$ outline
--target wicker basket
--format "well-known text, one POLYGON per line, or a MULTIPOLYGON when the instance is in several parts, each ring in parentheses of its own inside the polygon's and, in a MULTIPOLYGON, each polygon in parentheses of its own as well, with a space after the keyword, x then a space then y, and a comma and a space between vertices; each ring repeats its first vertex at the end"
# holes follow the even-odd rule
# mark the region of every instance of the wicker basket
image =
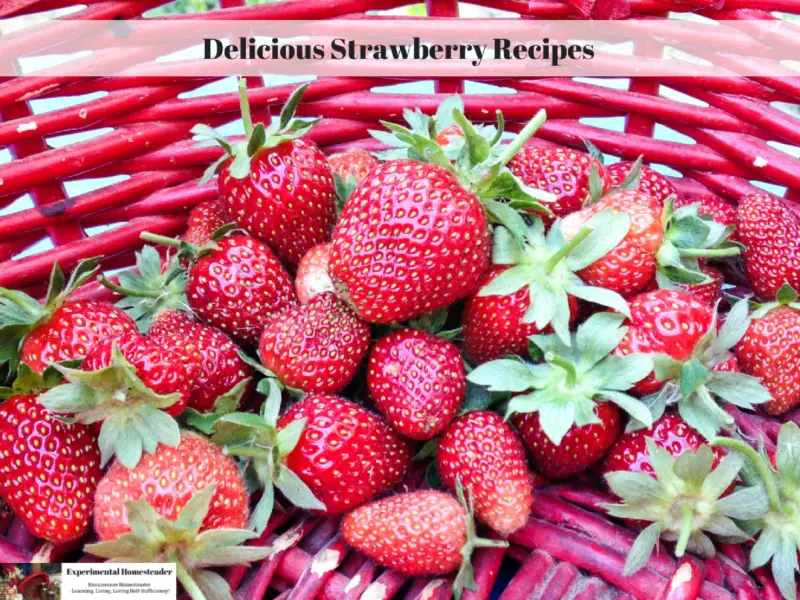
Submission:
MULTIPOLYGON (((198 121, 217 126, 238 119, 237 92, 180 99, 179 95, 209 84, 209 80, 126 80, 103 78, 77 80, 17 78, 0 82, 0 147, 8 147, 11 159, 0 166, 0 285, 41 296, 54 261, 70 270, 80 259, 103 254, 106 271, 132 266, 143 230, 171 236, 182 232, 189 208, 216 195, 216 183, 196 185, 204 168, 219 156, 220 148, 197 148, 189 132, 198 121), (30 100, 66 98, 106 91, 108 95, 37 117, 37 128, 18 127, 34 118, 30 100), (57 135, 111 127, 111 131, 52 149, 45 140, 57 135), (78 185, 94 190, 74 196, 69 190, 78 185)), ((608 155, 632 160, 642 154, 647 162, 667 167, 679 192, 690 197, 714 196, 733 203, 759 186, 800 204, 800 160, 796 159, 800 138, 800 120, 771 103, 800 104, 800 78, 738 78, 631 80, 624 90, 565 79, 506 80, 491 82, 517 92, 468 93, 477 86, 468 81, 464 97, 468 116, 476 121, 500 108, 509 122, 526 122, 539 108, 546 108, 550 118, 537 135, 540 140, 582 148, 587 139, 608 155), (686 136, 686 141, 665 141, 667 137, 686 136), (688 96, 701 102, 686 103, 688 96)), ((375 148, 367 132, 381 119, 394 119, 405 107, 417 107, 430 114, 445 95, 465 91, 464 81, 444 80, 430 83, 433 94, 412 94, 374 89, 397 81, 351 78, 322 78, 310 84, 301 111, 324 117, 309 136, 328 153, 355 146, 375 148)), ((542 598, 571 597, 569 590, 588 590, 586 598, 600 598, 606 584, 580 574, 571 566, 513 545, 507 552, 486 549, 478 554, 476 568, 479 592, 470 592, 471 600, 487 600, 503 560, 524 562, 522 574, 512 585, 523 586, 550 571, 542 598)), ((358 598, 355 575, 373 581, 369 599, 388 598, 402 589, 406 598, 443 599, 450 593, 445 580, 408 579, 353 556, 328 577, 317 598, 358 598)), ((409 0, 296 0, 246 7, 244 0, 221 0, 222 9, 191 18, 260 19, 333 18, 405 6, 409 0)), ((773 19, 772 10, 800 15, 800 0, 628 0, 625 5, 631 16, 664 17, 670 12, 694 12, 719 20, 773 19)), ((302 522, 308 536, 300 547, 286 551, 273 578, 271 596, 291 588, 336 532, 335 519, 313 519, 302 522)), ((573 0, 470 0, 475 4, 533 19, 569 19, 598 13, 573 0)), ((85 7, 64 17, 87 19, 137 18, 164 0, 84 0, 85 7)), ((73 0, 2 0, 0 18, 71 7, 73 0)), ((251 88, 250 98, 254 111, 264 113, 282 104, 294 86, 251 88)), ((453 0, 428 0, 428 15, 458 18, 460 5, 453 0)), ((110 291, 92 282, 77 293, 82 298, 112 298, 110 291)), ((274 518, 266 535, 295 521, 297 515, 274 518)), ((228 574, 236 581, 245 575, 241 569, 228 574)))

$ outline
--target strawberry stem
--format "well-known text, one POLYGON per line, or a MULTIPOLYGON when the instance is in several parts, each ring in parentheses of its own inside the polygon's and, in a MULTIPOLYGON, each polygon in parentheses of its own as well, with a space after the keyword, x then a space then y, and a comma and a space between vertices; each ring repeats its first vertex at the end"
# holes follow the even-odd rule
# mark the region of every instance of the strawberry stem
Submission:
POLYGON ((181 248, 181 241, 175 239, 160 235, 147 232, 143 232, 140 236, 141 239, 152 243, 164 245, 175 248, 181 248))
POLYGON ((546 266, 546 273, 551 274, 560 261, 568 255, 587 237, 592 233, 593 229, 590 227, 584 227, 568 242, 564 245, 548 259, 546 266))
POLYGON ((97 282, 106 288, 116 293, 124 296, 133 295, 137 297, 141 297, 157 299, 163 295, 163 292, 155 290, 136 290, 135 294, 130 293, 132 291, 113 283, 102 274, 97 277, 97 282))
POLYGON ((574 365, 569 361, 562 357, 554 353, 548 352, 545 356, 545 361, 559 367, 565 371, 567 375, 567 384, 571 387, 576 385, 578 380, 578 375, 574 365))
POLYGON ((749 459, 758 472, 764 484, 771 508, 776 511, 788 514, 788 509, 781 502, 777 486, 772 469, 763 459, 760 454, 749 445, 740 440, 724 437, 720 437, 711 442, 711 445, 717 447, 726 447, 738 452, 749 459))
POLYGON ((682 515, 682 523, 679 537, 676 543, 675 551, 676 557, 681 557, 684 555, 692 530, 693 511, 691 506, 687 503, 681 503, 680 508, 682 515))
POLYGON ((206 597, 200 588, 177 557, 177 552, 171 551, 167 557, 169 561, 174 563, 176 567, 176 574, 186 593, 194 600, 206 600, 206 597))
POLYGON ((540 109, 537 113, 511 142, 506 145, 497 162, 501 165, 506 165, 516 154, 521 148, 536 132, 546 121, 547 115, 545 109, 540 109))
POLYGON ((690 257, 698 257, 715 258, 735 256, 740 254, 739 248, 735 247, 730 248, 714 249, 678 249, 679 255, 690 257))
POLYGON ((253 125, 249 103, 247 95, 247 84, 246 80, 243 76, 239 82, 240 108, 246 136, 248 140, 253 132, 253 125))

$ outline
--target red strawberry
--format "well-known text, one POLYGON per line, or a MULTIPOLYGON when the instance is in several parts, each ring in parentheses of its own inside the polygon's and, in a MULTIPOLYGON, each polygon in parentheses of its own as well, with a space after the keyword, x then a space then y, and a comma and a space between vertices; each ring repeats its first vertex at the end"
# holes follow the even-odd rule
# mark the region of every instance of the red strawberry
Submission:
POLYGON ((127 332, 136 332, 136 326, 132 319, 123 311, 107 303, 94 301, 67 301, 68 296, 78 287, 96 273, 97 259, 91 259, 78 264, 67 283, 57 263, 53 267, 46 301, 43 306, 24 292, 0 289, 0 364, 15 359, 27 365, 35 372, 43 373, 47 366, 53 363, 83 359, 94 344, 107 337, 127 332))
MULTIPOLYGON (((709 329, 714 317, 714 309, 707 304, 684 292, 669 290, 658 290, 638 295, 630 301, 631 317, 627 324, 628 331, 614 352, 620 356, 662 353, 678 361, 684 361, 689 358, 698 342, 709 329)), ((637 383, 634 389, 638 394, 645 395, 659 390, 663 385, 652 372, 648 377, 637 383)))
POLYGON ((296 473, 326 507, 325 514, 341 514, 391 489, 406 473, 410 465, 412 454, 412 446, 400 437, 379 417, 351 402, 335 396, 311 394, 293 406, 279 418, 277 425, 280 431, 298 419, 308 419, 296 446, 285 458, 285 464, 296 473))
POLYGON ((412 329, 404 329, 392 333, 380 339, 373 347, 368 360, 367 384, 371 398, 393 428, 402 434, 413 439, 426 440, 436 436, 449 424, 460 407, 466 391, 465 371, 459 350, 454 344, 435 335, 412 329))
POLYGON ((314 297, 325 292, 334 291, 334 287, 328 272, 330 249, 330 244, 321 244, 310 249, 303 257, 298 265, 295 281, 295 287, 298 298, 302 304, 307 304, 314 297))
MULTIPOLYGON (((726 226, 737 226, 737 207, 733 204, 721 198, 714 196, 705 196, 697 198, 678 196, 675 201, 675 209, 678 210, 686 206, 699 203, 700 205, 699 212, 713 217, 714 221, 726 226)), ((736 239, 737 235, 735 231, 729 239, 736 239)))
POLYGON ((183 239, 190 244, 201 245, 206 244, 212 240, 212 236, 217 230, 233 221, 224 202, 218 198, 217 199, 206 201, 197 205, 190 211, 188 219, 186 232, 184 234, 183 239))
POLYGON ((469 412, 455 420, 446 430, 437 446, 437 461, 438 471, 445 486, 455 491, 457 481, 461 482, 474 504, 476 516, 501 535, 510 535, 527 521, 532 503, 532 485, 522 444, 514 430, 495 413, 483 410, 469 412))
POLYGON ((260 340, 259 355, 263 364, 275 373, 284 385, 307 392, 334 393, 342 390, 354 376, 369 347, 370 341, 370 327, 332 293, 328 292, 314 298, 307 305, 299 305, 273 317, 266 325, 260 340))
MULTIPOLYGON (((677 196, 677 190, 668 178, 650 167, 643 165, 639 165, 640 171, 638 190, 646 194, 663 205, 667 198, 673 195, 677 196)), ((609 183, 609 189, 613 189, 622 185, 625 181, 635 163, 624 161, 606 167, 609 183)), ((678 208, 678 202, 676 199, 676 208, 678 208)))
POLYGON ((769 414, 783 414, 800 403, 800 304, 794 291, 784 287, 778 294, 779 303, 767 305, 753 314, 754 319, 736 347, 736 354, 741 368, 744 372, 756 377, 760 377, 773 398, 763 406, 769 414))
POLYGON ((311 247, 329 241, 336 218, 336 197, 333 176, 325 156, 313 142, 299 138, 309 131, 316 121, 294 119, 294 113, 308 84, 298 88, 287 101, 279 119, 274 119, 267 128, 261 122, 255 125, 251 122, 246 90, 246 83, 243 78, 240 82, 240 94, 247 144, 230 144, 207 126, 199 125, 192 132, 217 140, 226 151, 226 156, 209 168, 204 179, 208 178, 219 169, 218 184, 220 195, 230 214, 242 228, 255 237, 267 243, 284 262, 294 266, 311 247))
POLYGON ((738 231, 739 239, 745 247, 743 253, 747 275, 753 290, 766 299, 773 299, 784 284, 788 284, 795 289, 800 289, 800 216, 788 208, 784 201, 768 194, 764 193, 747 196, 738 205, 738 231))
POLYGON ((605 168, 600 162, 584 153, 568 148, 547 148, 528 146, 523 146, 509 163, 509 169, 527 185, 552 193, 557 200, 547 205, 556 217, 561 217, 581 209, 585 201, 591 198, 590 179, 593 167, 597 172, 599 193, 605 193, 609 188, 609 183, 605 168))
MULTIPOLYGON (((188 406, 200 412, 210 412, 214 407, 217 399, 227 394, 252 376, 252 370, 240 357, 238 347, 219 330, 194 321, 187 313, 174 310, 161 312, 154 320, 148 331, 149 339, 180 357, 186 367, 192 364, 196 377, 192 377, 192 384, 188 406)), ((240 397, 247 393, 246 386, 236 394, 240 397)))
POLYGON ((715 306, 720 297, 723 283, 723 273, 714 267, 706 266, 702 266, 701 271, 712 280, 708 283, 694 284, 678 284, 679 289, 691 295, 697 299, 711 306, 715 306))
POLYGON ((378 166, 379 162, 373 155, 366 150, 358 148, 354 148, 328 156, 327 160, 333 173, 337 174, 345 181, 352 175, 357 181, 363 180, 372 169, 378 166))
POLYGON ((80 539, 88 531, 95 489, 101 476, 100 455, 95 435, 87 425, 64 422, 38 403, 36 395, 13 396, 0 405, 0 495, 33 535, 57 544, 80 539))
POLYGON ((439 132, 436 137, 436 143, 441 146, 446 146, 449 142, 451 137, 463 137, 463 132, 458 125, 453 124, 446 127, 439 132))

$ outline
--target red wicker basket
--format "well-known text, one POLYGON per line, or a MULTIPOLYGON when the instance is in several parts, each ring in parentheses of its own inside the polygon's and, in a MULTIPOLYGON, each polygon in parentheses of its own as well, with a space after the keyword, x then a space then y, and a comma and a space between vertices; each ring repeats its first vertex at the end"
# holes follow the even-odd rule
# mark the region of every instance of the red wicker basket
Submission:
MULTIPOLYGON (((54 262, 69 271, 80 259, 101 255, 106 272, 132 266, 142 231, 174 236, 184 229, 189 209, 216 195, 216 183, 196 185, 205 167, 220 156, 220 148, 197 148, 189 130, 200 121, 216 127, 240 118, 237 92, 206 96, 179 97, 209 83, 209 79, 41 79, 19 77, 0 82, 0 148, 7 147, 11 160, 0 163, 0 287, 21 289, 40 298, 54 262), (71 98, 98 92, 108 95, 36 116, 31 100, 71 98), (108 131, 80 142, 47 144, 56 135, 103 129, 108 131), (69 191, 79 181, 94 189, 76 196, 69 191), (38 127, 19 127, 35 121, 38 127)), ((582 149, 586 139, 610 156, 665 166, 680 194, 692 197, 715 197, 731 203, 752 192, 766 189, 800 206, 800 119, 773 104, 800 105, 800 78, 732 77, 629 80, 623 90, 562 78, 519 79, 488 82, 515 90, 464 95, 467 116, 477 122, 501 108, 508 122, 525 123, 542 107, 550 117, 536 138, 582 149), (664 131, 685 136, 686 141, 665 141, 664 131), (699 101, 687 104, 675 91, 699 101)), ((398 81, 361 78, 320 78, 309 86, 300 112, 324 117, 309 136, 328 153, 352 147, 376 148, 368 133, 381 119, 394 120, 407 107, 417 107, 430 114, 449 93, 464 92, 464 81, 449 79, 432 82, 433 94, 411 94, 375 89, 398 81)), ((510 583, 516 597, 540 592, 542 598, 632 598, 544 553, 513 545, 509 550, 481 549, 475 562, 479 592, 468 592, 468 600, 487 600, 503 561, 523 564, 519 576, 510 583), (537 588, 532 582, 548 581, 537 588)), ((441 599, 449 596, 449 583, 445 579, 408 578, 380 569, 362 557, 350 556, 337 570, 326 575, 316 597, 328 600, 359 597, 378 600, 403 592, 404 598, 441 599)), ((221 8, 189 18, 225 20, 336 18, 406 6, 410 0, 293 0, 247 7, 244 0, 220 0, 221 8)), ((263 541, 299 521, 306 538, 273 560, 269 595, 288 594, 330 543, 337 544, 337 521, 281 513, 271 520, 263 541)), ((627 0, 623 5, 631 18, 664 18, 670 13, 692 12, 716 20, 775 19, 774 10, 800 16, 800 0, 627 0)), ((602 1, 586 3, 578 0, 469 0, 473 3, 530 19, 570 19, 602 16, 602 1)), ((164 0, 86 0, 63 19, 137 19, 164 0)), ((2 0, 0 19, 72 7, 74 0, 2 0)), ((268 81, 249 90, 253 111, 264 114, 280 106, 295 86, 270 86, 268 81)), ((460 15, 457 0, 427 0, 427 15, 457 19, 460 15)), ((113 294, 95 282, 77 291, 80 298, 113 299, 113 294)), ((598 499, 567 488, 559 493, 579 506, 595 503, 598 499)), ((75 548, 47 548, 44 558, 74 557, 75 548)), ((235 588, 246 575, 242 567, 226 573, 235 588)), ((759 423, 773 443, 778 429, 770 421, 759 423)), ((721 569, 730 569, 735 557, 721 559, 721 569)), ((765 578, 760 594, 774 585, 765 578)), ((756 585, 743 574, 742 586, 756 585)), ((595 538, 607 534, 598 528, 595 538)))

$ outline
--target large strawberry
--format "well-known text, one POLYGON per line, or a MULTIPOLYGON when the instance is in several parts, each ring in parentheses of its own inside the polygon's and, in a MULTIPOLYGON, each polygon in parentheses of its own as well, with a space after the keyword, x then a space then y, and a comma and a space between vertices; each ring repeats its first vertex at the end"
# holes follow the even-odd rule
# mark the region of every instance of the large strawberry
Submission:
POLYGON ((69 416, 84 424, 101 423, 99 441, 102 465, 106 464, 114 454, 124 466, 133 469, 139 462, 143 453, 153 454, 159 445, 176 446, 180 440, 180 431, 173 417, 180 413, 186 405, 196 372, 189 364, 189 371, 179 356, 147 338, 135 333, 105 339, 93 347, 79 369, 55 366, 69 382, 57 386, 41 395, 38 400, 51 411, 69 416))
POLYGON ((341 514, 391 488, 404 476, 410 465, 412 450, 410 444, 401 438, 379 417, 351 402, 335 396, 310 395, 289 409, 277 422, 279 432, 293 426, 297 421, 306 421, 295 448, 284 459, 286 464, 325 506, 324 514, 341 514))
POLYGON ((499 226, 494 233, 493 261, 496 265, 487 272, 478 290, 468 298, 462 317, 465 351, 471 359, 480 363, 508 354, 526 355, 529 336, 550 328, 564 340, 568 340, 570 324, 576 315, 578 298, 612 308, 624 314, 628 314, 627 302, 615 292, 586 285, 576 273, 595 262, 618 245, 627 234, 631 223, 627 214, 606 211, 589 220, 580 232, 566 243, 557 227, 545 234, 543 222, 537 217, 529 228, 523 244, 506 229, 499 226))
POLYGON ((453 343, 432 334, 414 329, 401 329, 380 339, 371 350, 368 363, 367 384, 371 398, 392 427, 402 434, 413 439, 426 440, 438 435, 451 421, 460 407, 466 391, 465 369, 459 350, 453 343))
POLYGON ((370 327, 330 291, 311 300, 308 304, 295 306, 271 318, 266 324, 260 340, 259 355, 263 364, 277 375, 284 385, 307 392, 334 393, 341 391, 352 379, 368 350, 370 342, 370 327))
POLYGON ((501 535, 507 536, 523 525, 528 519, 532 502, 532 484, 526 461, 524 448, 517 434, 501 417, 491 411, 478 410, 469 412, 455 420, 447 429, 438 443, 436 460, 439 474, 444 485, 455 491, 457 480, 464 486, 472 500, 477 518, 484 522, 501 535))
POLYGON ((211 241, 214 233, 219 229, 233 221, 224 202, 218 198, 198 204, 190 211, 187 223, 187 228, 183 236, 184 240, 191 244, 198 245, 203 245, 211 241))
POLYGON ((33 535, 58 544, 81 539, 89 529, 96 486, 102 474, 96 436, 87 425, 65 422, 38 403, 37 394, 13 396, 0 405, 0 495, 33 535))
POLYGON ((247 232, 268 244, 284 262, 296 265, 309 248, 329 240, 337 216, 333 176, 325 156, 314 143, 301 137, 306 134, 317 120, 294 119, 294 113, 308 84, 299 87, 287 101, 278 119, 274 119, 268 127, 261 123, 253 125, 247 99, 245 79, 240 79, 241 108, 247 142, 231 144, 206 125, 197 125, 192 132, 216 140, 227 153, 206 172, 207 178, 219 169, 219 192, 231 215, 247 232))
POLYGON ((571 335, 568 345, 556 335, 530 337, 531 341, 542 351, 545 362, 534 365, 511 359, 496 360, 480 366, 467 376, 474 383, 487 386, 490 391, 505 391, 514 394, 508 406, 508 413, 513 416, 521 432, 536 470, 548 477, 564 477, 581 471, 600 458, 613 443, 621 430, 617 405, 637 419, 651 422, 650 411, 639 401, 625 393, 650 372, 653 362, 648 356, 640 354, 622 358, 611 353, 627 333, 622 314, 599 313, 592 316, 571 335))
MULTIPOLYGON (((615 190, 619 188, 637 190, 649 196, 663 205, 670 196, 677 196, 677 191, 674 185, 665 176, 646 165, 642 165, 640 161, 633 162, 623 161, 606 167, 607 176, 609 181, 609 188, 615 190)), ((680 207, 679 200, 676 199, 676 207, 680 207)))
POLYGON ((385 124, 416 151, 415 156, 424 157, 430 164, 404 159, 388 161, 372 171, 369 177, 360 183, 346 204, 331 243, 330 272, 338 293, 349 302, 364 319, 378 323, 400 322, 446 306, 470 293, 489 264, 490 243, 486 210, 492 219, 504 223, 518 236, 525 237, 525 224, 516 209, 546 210, 536 199, 550 195, 529 189, 504 166, 544 120, 544 113, 538 114, 516 139, 498 152, 492 148, 500 148, 498 137, 494 146, 477 132, 461 114, 454 111, 465 132, 463 158, 454 165, 443 149, 428 137, 396 124, 385 124), (512 199, 511 205, 499 202, 503 197, 512 199))
POLYGON ((132 471, 116 461, 98 486, 95 502, 95 528, 101 542, 86 546, 86 551, 93 555, 121 562, 170 562, 176 565, 178 579, 192 598, 231 598, 228 584, 218 575, 206 569, 263 560, 273 549, 240 545, 258 535, 245 529, 248 513, 248 500, 244 481, 235 462, 215 445, 199 435, 184 432, 177 447, 159 446, 158 451, 132 471))
POLYGON ((788 284, 795 289, 800 289, 800 216, 787 207, 783 200, 765 193, 747 195, 738 205, 738 236, 744 247, 745 269, 752 288, 758 294, 766 299, 774 299, 784 284, 788 284))
POLYGON ((787 284, 777 294, 777 302, 765 304, 753 313, 753 320, 736 347, 736 355, 743 371, 761 379, 773 398, 764 404, 765 410, 771 414, 782 414, 800 403, 800 303, 794 290, 787 284))
POLYGON ((95 343, 109 336, 136 331, 136 325, 125 312, 107 303, 94 301, 68 301, 69 294, 96 273, 97 258, 79 262, 67 282, 57 263, 53 265, 48 293, 44 305, 23 292, 0 288, 0 365, 8 363, 12 373, 19 361, 37 372, 43 373, 47 366, 53 363, 83 359, 95 343))
POLYGON ((330 244, 321 244, 310 249, 299 262, 295 278, 295 289, 300 302, 306 304, 314 297, 323 293, 335 290, 328 272, 330 253, 330 244))

